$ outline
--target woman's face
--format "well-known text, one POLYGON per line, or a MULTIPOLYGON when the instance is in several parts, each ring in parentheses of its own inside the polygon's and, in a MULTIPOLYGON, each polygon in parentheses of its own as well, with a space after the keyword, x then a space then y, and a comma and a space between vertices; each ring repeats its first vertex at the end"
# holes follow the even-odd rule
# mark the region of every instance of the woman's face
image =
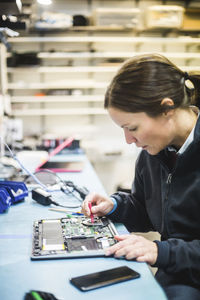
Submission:
POLYGON ((124 133, 126 141, 129 144, 135 143, 137 147, 140 147, 148 152, 149 154, 154 155, 158 154, 162 150, 167 146, 170 145, 173 139, 173 124, 171 118, 163 114, 157 117, 149 117, 146 113, 142 112, 136 113, 132 113, 124 112, 114 108, 110 107, 108 110, 110 116, 113 121, 124 130, 124 133))

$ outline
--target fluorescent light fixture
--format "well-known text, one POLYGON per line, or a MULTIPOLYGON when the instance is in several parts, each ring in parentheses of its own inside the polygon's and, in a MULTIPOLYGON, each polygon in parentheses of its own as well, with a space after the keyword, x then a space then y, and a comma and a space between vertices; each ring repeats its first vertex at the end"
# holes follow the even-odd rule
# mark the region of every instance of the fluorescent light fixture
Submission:
POLYGON ((37 0, 38 3, 42 5, 48 5, 52 4, 52 0, 37 0))

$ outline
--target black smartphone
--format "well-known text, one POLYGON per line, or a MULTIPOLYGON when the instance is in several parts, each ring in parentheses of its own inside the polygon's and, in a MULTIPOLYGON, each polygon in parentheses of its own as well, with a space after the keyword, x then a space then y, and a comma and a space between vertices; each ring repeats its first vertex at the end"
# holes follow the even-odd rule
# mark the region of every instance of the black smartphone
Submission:
POLYGON ((75 286, 82 291, 87 291, 98 288, 106 286, 120 282, 138 278, 141 277, 139 273, 126 266, 123 266, 111 269, 110 269, 81 276, 72 278, 70 280, 71 283, 75 286))

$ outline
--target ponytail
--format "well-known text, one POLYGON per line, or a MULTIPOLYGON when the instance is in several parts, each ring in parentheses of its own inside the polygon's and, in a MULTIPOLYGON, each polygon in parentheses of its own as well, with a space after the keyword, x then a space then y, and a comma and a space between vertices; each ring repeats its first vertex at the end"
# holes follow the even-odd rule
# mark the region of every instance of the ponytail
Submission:
POLYGON ((200 74, 195 74, 197 73, 191 72, 189 75, 186 71, 185 73, 185 81, 186 91, 191 100, 191 104, 196 105, 199 109, 200 107, 200 74), (190 81, 193 85, 193 87, 190 86, 192 85, 188 82, 187 84, 187 81, 190 81))

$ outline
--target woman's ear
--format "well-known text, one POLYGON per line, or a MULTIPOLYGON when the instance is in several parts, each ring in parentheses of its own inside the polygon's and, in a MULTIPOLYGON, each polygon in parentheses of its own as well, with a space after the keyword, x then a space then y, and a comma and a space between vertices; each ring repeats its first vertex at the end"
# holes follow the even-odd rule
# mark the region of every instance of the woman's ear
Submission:
POLYGON ((161 101, 161 105, 163 109, 163 114, 166 116, 170 116, 174 114, 174 101, 170 98, 165 98, 161 101))

